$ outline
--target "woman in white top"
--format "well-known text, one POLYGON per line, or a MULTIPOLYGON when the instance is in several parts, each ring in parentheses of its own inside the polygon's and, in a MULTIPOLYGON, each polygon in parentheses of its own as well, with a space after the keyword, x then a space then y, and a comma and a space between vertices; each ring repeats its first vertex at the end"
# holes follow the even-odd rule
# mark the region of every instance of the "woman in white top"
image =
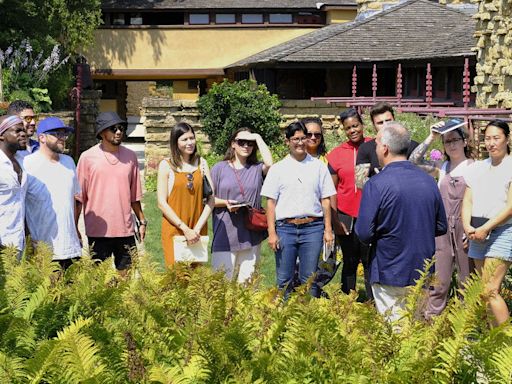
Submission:
POLYGON ((497 326, 508 321, 509 313, 506 303, 500 295, 501 284, 512 262, 512 159, 509 146, 510 129, 507 123, 501 120, 493 120, 485 127, 485 146, 489 154, 489 158, 485 160, 476 162, 467 172, 466 179, 468 186, 466 190, 463 203, 462 218, 465 231, 470 241, 469 256, 474 259, 477 270, 482 271, 482 278, 485 284, 485 297, 489 309, 493 316, 492 323, 497 326))
POLYGON ((471 156, 471 149, 467 140, 466 134, 462 127, 441 135, 432 130, 432 128, 444 126, 444 121, 432 126, 430 134, 413 152, 410 157, 410 161, 416 163, 428 173, 438 177, 438 183, 446 212, 448 224, 448 230, 446 234, 436 238, 435 268, 436 272, 436 282, 429 290, 428 300, 424 315, 427 320, 435 315, 439 315, 446 306, 454 265, 457 270, 457 280, 459 288, 462 288, 466 279, 474 269, 474 263, 468 256, 467 251, 468 245, 461 218, 461 210, 466 184, 464 176, 469 165, 473 163, 471 156), (446 160, 432 161, 423 160, 428 147, 439 137, 442 141, 446 160))

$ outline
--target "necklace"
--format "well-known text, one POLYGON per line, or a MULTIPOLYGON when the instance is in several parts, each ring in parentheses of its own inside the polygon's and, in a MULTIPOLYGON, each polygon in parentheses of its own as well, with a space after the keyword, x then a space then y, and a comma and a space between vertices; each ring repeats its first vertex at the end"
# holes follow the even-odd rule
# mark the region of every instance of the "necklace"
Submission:
POLYGON ((106 160, 109 164, 114 165, 118 164, 120 160, 118 156, 115 155, 115 153, 119 154, 119 150, 118 150, 115 152, 109 152, 115 159, 114 163, 113 161, 112 163, 108 158, 106 152, 108 151, 103 150, 102 146, 101 149, 106 160))

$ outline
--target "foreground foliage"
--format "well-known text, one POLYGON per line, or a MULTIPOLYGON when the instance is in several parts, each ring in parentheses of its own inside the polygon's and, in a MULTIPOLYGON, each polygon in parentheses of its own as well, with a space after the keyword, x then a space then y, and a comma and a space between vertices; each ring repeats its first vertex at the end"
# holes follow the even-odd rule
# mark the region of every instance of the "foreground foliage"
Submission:
POLYGON ((121 280, 108 262, 96 267, 87 257, 74 265, 65 273, 56 272, 58 266, 50 261, 49 251, 43 251, 29 260, 16 263, 14 253, 8 250, 2 254, 0 277, 0 382, 19 383, 332 383, 473 383, 484 379, 490 383, 509 383, 512 371, 512 330, 510 326, 488 330, 480 295, 482 286, 478 280, 470 282, 463 301, 456 299, 450 302, 448 310, 431 325, 416 320, 414 315, 421 298, 421 282, 412 289, 401 332, 397 333, 378 316, 371 305, 357 303, 354 297, 331 291, 331 299, 312 299, 300 292, 284 304, 275 290, 260 289, 258 279, 244 287, 225 280, 222 275, 205 268, 190 269, 187 265, 162 273, 156 272, 152 267, 137 259, 131 276, 121 280))

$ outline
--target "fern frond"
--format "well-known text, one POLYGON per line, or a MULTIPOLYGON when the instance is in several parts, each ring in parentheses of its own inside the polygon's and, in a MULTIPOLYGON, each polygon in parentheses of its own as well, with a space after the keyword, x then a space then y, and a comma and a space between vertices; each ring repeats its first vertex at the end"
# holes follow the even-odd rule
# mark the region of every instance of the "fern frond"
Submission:
POLYGON ((204 369, 205 361, 200 356, 195 355, 190 359, 189 363, 182 367, 178 365, 170 366, 163 364, 153 366, 150 371, 150 380, 153 381, 166 384, 199 384, 208 382, 209 376, 209 372, 205 367, 204 369))
POLYGON ((22 382, 22 379, 26 377, 24 369, 23 359, 18 357, 11 357, 0 351, 0 383, 13 383, 22 382))

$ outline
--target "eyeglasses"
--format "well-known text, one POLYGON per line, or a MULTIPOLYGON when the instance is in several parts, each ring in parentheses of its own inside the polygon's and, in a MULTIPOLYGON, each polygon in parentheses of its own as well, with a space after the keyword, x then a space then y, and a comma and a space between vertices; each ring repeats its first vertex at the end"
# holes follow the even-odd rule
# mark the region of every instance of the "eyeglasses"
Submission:
POLYGON ((126 127, 122 125, 118 124, 119 125, 112 126, 107 129, 113 133, 117 133, 118 130, 122 132, 120 133, 124 133, 126 131, 126 127))
POLYGON ((307 131, 306 136, 308 139, 315 138, 322 138, 323 134, 322 133, 308 132, 307 131))
POLYGON ((36 122, 38 121, 38 116, 36 115, 28 115, 26 116, 20 116, 20 120, 21 119, 25 122, 29 124, 33 121, 36 122))
POLYGON ((293 137, 289 139, 292 143, 297 144, 301 142, 303 142, 308 138, 305 136, 301 136, 303 137, 293 137))
POLYGON ((192 190, 194 186, 193 183, 193 181, 194 177, 192 173, 187 173, 186 176, 188 182, 187 182, 186 186, 188 190, 192 190))
POLYGON ((53 136, 59 139, 66 139, 69 137, 69 133, 68 132, 50 131, 49 131, 45 133, 45 134, 53 136))
POLYGON ((255 143, 255 141, 242 139, 236 139, 234 140, 237 145, 241 147, 247 146, 248 147, 254 147, 255 143))
POLYGON ((455 138, 455 139, 444 141, 444 145, 446 146, 449 145, 454 145, 460 141, 461 141, 465 140, 461 138, 455 138))

